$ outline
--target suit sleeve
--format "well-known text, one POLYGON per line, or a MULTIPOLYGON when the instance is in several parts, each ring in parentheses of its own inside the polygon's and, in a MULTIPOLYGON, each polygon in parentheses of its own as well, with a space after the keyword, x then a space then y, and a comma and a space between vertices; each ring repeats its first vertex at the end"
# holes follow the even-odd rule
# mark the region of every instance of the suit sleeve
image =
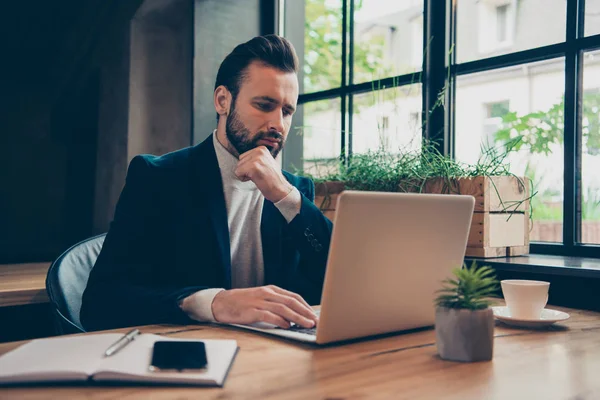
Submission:
POLYGON ((108 329, 118 327, 160 323, 190 323, 191 321, 179 306, 179 300, 206 287, 179 287, 161 282, 158 273, 162 265, 157 265, 156 251, 160 247, 152 244, 157 240, 154 227, 160 216, 161 205, 155 177, 151 167, 142 156, 136 156, 130 164, 125 185, 118 202, 114 217, 97 261, 91 272, 83 296, 80 317, 85 330, 108 329))
POLYGON ((308 179, 307 189, 301 191, 301 203, 300 212, 289 224, 289 228, 300 257, 297 271, 299 275, 295 283, 297 292, 301 294, 311 304, 319 304, 321 295, 333 227, 332 223, 314 203, 314 183, 308 179))

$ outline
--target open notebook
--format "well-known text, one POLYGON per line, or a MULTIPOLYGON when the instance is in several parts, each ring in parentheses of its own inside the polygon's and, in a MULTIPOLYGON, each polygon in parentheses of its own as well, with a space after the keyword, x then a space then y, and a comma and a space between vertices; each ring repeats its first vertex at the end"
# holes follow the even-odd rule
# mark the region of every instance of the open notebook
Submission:
POLYGON ((157 340, 176 341, 186 341, 186 339, 169 338, 152 334, 142 334, 117 353, 109 357, 103 357, 104 350, 124 335, 119 333, 107 333, 70 337, 63 337, 34 340, 0 357, 0 384, 11 383, 77 381, 118 381, 222 386, 238 349, 237 342, 233 340, 202 340, 205 344, 208 364, 208 368, 200 372, 149 372, 148 367, 151 360, 153 344, 157 340))

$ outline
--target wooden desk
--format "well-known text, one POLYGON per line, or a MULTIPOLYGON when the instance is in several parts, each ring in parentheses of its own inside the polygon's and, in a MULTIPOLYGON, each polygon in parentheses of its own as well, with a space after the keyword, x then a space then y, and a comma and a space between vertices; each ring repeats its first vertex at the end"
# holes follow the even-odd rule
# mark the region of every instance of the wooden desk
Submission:
POLYGON ((49 303, 45 287, 45 279, 51 262, 33 263, 22 264, 0 265, 0 307, 31 304, 42 303, 49 303))
MULTIPOLYGON (((179 398, 227 399, 238 398, 275 399, 348 399, 353 398, 422 399, 600 399, 600 380, 596 377, 600 364, 600 314, 561 308, 571 314, 571 318, 563 324, 540 331, 508 328, 500 323, 496 326, 494 359, 490 362, 472 363, 457 363, 440 360, 436 353, 434 331, 430 330, 323 348, 297 343, 232 328, 207 325, 174 326, 158 325, 141 327, 142 332, 152 332, 173 337, 202 339, 215 338, 232 338, 238 340, 240 349, 224 388, 174 388, 133 386, 109 387, 42 387, 0 388, 0 398, 91 398, 98 399, 141 398, 164 399, 179 398)), ((0 343, 1 355, 25 342, 0 343)), ((123 333, 128 329, 116 330, 123 333)))

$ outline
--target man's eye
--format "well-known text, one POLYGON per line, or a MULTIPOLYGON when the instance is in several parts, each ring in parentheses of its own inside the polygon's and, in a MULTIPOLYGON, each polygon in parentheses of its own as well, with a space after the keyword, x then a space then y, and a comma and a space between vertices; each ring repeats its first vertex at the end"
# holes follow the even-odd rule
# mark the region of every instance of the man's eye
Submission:
POLYGON ((266 103, 257 103, 258 107, 262 110, 263 110, 267 111, 271 109, 271 108, 270 104, 266 103))

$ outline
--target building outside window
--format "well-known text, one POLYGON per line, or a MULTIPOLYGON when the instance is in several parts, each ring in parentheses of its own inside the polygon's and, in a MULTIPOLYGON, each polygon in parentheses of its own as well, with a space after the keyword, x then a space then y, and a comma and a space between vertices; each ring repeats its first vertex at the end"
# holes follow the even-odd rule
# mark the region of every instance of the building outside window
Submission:
MULTIPOLYGON (((511 0, 483 0, 476 3, 477 11, 477 22, 479 29, 479 53, 482 54, 492 53, 512 45, 513 43, 513 33, 516 14, 513 10, 516 2, 511 0)), ((467 7, 472 6, 469 3, 467 7)))

